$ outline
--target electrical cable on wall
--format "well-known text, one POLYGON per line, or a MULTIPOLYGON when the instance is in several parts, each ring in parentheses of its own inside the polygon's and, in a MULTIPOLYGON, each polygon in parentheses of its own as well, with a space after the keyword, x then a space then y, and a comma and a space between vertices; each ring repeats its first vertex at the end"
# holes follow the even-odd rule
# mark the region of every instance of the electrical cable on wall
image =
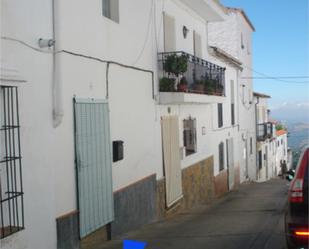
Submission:
POLYGON ((132 64, 134 67, 137 64, 143 54, 147 44, 149 38, 149 34, 151 29, 150 29, 152 21, 154 5, 154 0, 151 0, 151 3, 149 16, 148 23, 147 27, 146 34, 142 48, 136 59, 132 64))
MULTIPOLYGON (((113 61, 103 60, 99 58, 91 56, 81 54, 66 50, 62 50, 58 51, 55 52, 37 48, 21 40, 14 38, 3 36, 1 36, 1 39, 4 40, 16 42, 35 51, 47 54, 56 54, 65 53, 70 54, 74 56, 77 56, 82 57, 104 63, 113 64, 123 67, 128 68, 135 70, 151 73, 152 74, 153 94, 153 99, 154 97, 154 74, 152 70, 149 70, 134 66, 138 61, 143 53, 148 39, 149 33, 150 28, 148 28, 147 36, 146 36, 144 45, 137 59, 133 65, 133 66, 128 65, 120 63, 113 61)), ((282 82, 286 83, 299 84, 307 84, 308 82, 309 81, 297 82, 290 81, 284 80, 282 80, 279 78, 268 76, 267 74, 261 73, 252 68, 247 66, 243 64, 242 66, 243 66, 252 71, 263 76, 273 80, 282 82)), ((153 12, 154 0, 152 0, 151 11, 150 18, 149 19, 148 26, 150 26, 153 12)), ((243 100, 242 103, 247 110, 248 110, 252 107, 251 103, 250 106, 246 106, 246 104, 243 100)), ((108 71, 109 67, 107 67, 108 71)), ((242 97, 241 94, 240 97, 242 97)))
POLYGON ((125 68, 143 72, 148 73, 150 73, 152 78, 152 98, 155 99, 154 92, 154 72, 151 70, 146 69, 121 63, 119 62, 108 60, 104 60, 100 58, 82 54, 74 52, 67 50, 52 51, 48 51, 36 48, 23 41, 13 38, 2 36, 1 35, 1 39, 16 42, 22 45, 35 51, 47 54, 62 54, 60 53, 68 54, 74 56, 83 58, 93 60, 98 62, 107 64, 106 69, 106 85, 107 89, 106 94, 107 92, 106 98, 108 98, 108 78, 110 66, 109 65, 111 64, 119 66, 125 68))

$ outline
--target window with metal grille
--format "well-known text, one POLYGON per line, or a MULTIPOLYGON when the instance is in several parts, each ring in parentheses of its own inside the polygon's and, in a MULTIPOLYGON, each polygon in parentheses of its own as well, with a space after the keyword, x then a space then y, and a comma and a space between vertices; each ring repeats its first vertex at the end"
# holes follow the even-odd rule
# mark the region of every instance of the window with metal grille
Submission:
POLYGON ((222 141, 219 145, 219 171, 223 170, 224 168, 224 144, 222 141))
POLYGON ((196 153, 197 149, 196 129, 196 119, 188 118, 190 119, 187 119, 183 120, 183 135, 185 151, 186 156, 196 153))
POLYGON ((119 21, 119 0, 102 0, 102 12, 103 16, 104 16, 118 23, 119 21))
POLYGON ((22 173, 21 157, 20 138, 19 112, 18 101, 18 91, 16 86, 0 86, 0 120, 1 124, 0 129, 0 239, 4 238, 23 229, 24 229, 24 211, 23 196, 22 173))
POLYGON ((218 103, 217 110, 218 108, 218 126, 219 128, 223 126, 223 107, 222 103, 218 103))

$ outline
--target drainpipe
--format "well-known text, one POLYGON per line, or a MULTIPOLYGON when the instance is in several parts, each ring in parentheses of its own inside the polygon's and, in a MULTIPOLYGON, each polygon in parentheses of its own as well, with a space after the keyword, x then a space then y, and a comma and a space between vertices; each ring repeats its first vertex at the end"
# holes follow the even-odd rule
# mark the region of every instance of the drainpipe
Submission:
POLYGON ((61 82, 60 77, 60 66, 59 62, 60 62, 59 56, 55 52, 58 51, 58 46, 57 33, 56 22, 58 19, 56 15, 57 11, 56 10, 56 0, 52 0, 52 30, 53 40, 56 41, 54 46, 53 47, 52 77, 52 106, 53 126, 54 128, 58 127, 62 122, 63 115, 64 115, 63 111, 62 90, 61 82))
POLYGON ((258 152, 257 154, 258 150, 257 152, 258 142, 258 126, 257 121, 258 123, 257 116, 257 106, 259 103, 259 97, 257 97, 257 102, 255 104, 255 119, 256 135, 256 180, 258 180, 258 176, 259 170, 257 169, 258 167, 257 168, 258 164, 258 152))

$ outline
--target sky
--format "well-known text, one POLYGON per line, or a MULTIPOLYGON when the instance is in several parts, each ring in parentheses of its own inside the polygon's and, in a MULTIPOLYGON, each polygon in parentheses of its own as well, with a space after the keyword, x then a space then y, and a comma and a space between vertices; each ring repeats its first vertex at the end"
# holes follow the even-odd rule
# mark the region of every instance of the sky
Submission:
MULTIPOLYGON (((243 9, 255 27, 256 31, 253 35, 253 68, 257 71, 273 77, 294 76, 309 76, 309 38, 308 40, 309 32, 308 15, 309 11, 308 0, 221 0, 222 4, 228 7, 237 7, 243 9)), ((288 83, 267 79, 254 79, 254 91, 265 93, 272 97, 269 101, 269 107, 276 119, 287 119, 297 122, 309 122, 309 78, 303 79, 282 79, 292 82, 288 83), (298 81, 307 83, 294 83, 298 81)), ((262 76, 255 73, 253 76, 262 76)))

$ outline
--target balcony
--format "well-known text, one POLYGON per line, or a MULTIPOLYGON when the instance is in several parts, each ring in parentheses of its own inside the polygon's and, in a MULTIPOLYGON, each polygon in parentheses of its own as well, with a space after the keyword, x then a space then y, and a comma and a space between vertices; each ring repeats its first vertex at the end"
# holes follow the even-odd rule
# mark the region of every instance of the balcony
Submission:
POLYGON ((175 101, 180 102, 216 102, 216 97, 225 97, 225 68, 221 67, 217 65, 192 55, 184 52, 166 52, 158 54, 159 60, 159 71, 161 72, 160 83, 160 99, 164 99, 164 102, 168 102, 168 98, 175 101), (208 97, 212 95, 212 99, 208 97))
POLYGON ((273 137, 273 124, 269 122, 265 123, 259 124, 257 126, 257 140, 260 141, 265 141, 265 140, 273 137))

